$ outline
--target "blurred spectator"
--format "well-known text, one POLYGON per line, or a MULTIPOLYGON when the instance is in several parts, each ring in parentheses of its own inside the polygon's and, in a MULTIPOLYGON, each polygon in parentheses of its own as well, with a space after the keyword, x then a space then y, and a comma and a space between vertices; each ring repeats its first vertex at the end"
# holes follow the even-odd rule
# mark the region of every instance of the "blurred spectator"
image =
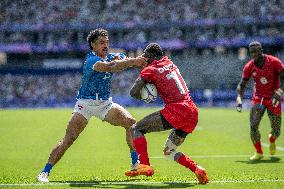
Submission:
MULTIPOLYGON (((8 74, 0 75, 1 84, 0 87, 0 107, 18 107, 41 106, 60 106, 63 104, 73 103, 80 84, 81 74, 65 73, 66 74, 58 75, 53 74, 49 75, 16 75, 8 74)), ((135 70, 128 70, 121 73, 116 73, 114 77, 114 81, 112 82, 113 88, 111 92, 115 95, 122 95, 127 96, 132 85, 139 73, 135 70)))
POLYGON ((48 0, 50 1, 40 0, 35 1, 29 0, 23 0, 19 1, 15 0, 2 0, 0 6, 1 18, 0 23, 32 23, 36 24, 41 23, 58 23, 93 22, 97 23, 112 22, 142 22, 145 20, 154 22, 167 21, 182 21, 196 19, 236 18, 242 18, 270 16, 274 16, 281 15, 284 7, 284 2, 277 0, 266 1, 266 0, 253 1, 245 0, 190 0, 192 1, 180 0, 173 1, 167 0, 136 0, 132 1, 122 0, 118 0, 96 1, 96 3, 90 0, 48 0))

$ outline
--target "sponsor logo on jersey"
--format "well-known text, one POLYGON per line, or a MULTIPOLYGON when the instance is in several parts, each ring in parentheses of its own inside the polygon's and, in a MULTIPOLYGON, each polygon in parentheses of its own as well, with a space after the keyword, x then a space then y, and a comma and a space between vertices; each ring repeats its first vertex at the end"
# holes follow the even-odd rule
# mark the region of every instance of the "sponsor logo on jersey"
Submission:
POLYGON ((261 77, 260 80, 260 82, 264 85, 268 83, 267 79, 265 78, 267 77, 261 77))

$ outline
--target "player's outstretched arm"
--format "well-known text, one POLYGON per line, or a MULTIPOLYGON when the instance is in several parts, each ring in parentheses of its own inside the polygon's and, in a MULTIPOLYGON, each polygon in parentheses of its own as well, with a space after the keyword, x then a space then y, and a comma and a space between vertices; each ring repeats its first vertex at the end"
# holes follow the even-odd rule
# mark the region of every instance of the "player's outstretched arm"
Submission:
POLYGON ((243 78, 242 78, 237 87, 237 93, 236 104, 236 108, 238 112, 241 112, 242 110, 242 101, 246 85, 247 85, 248 81, 247 79, 243 78))
POLYGON ((135 82, 130 91, 131 98, 132 97, 136 99, 140 99, 139 100, 141 99, 141 95, 140 92, 143 87, 145 84, 144 78, 143 80, 141 77, 138 77, 135 82))
POLYGON ((284 86, 284 71, 282 68, 282 71, 280 73, 280 87, 275 91, 273 96, 272 99, 272 105, 275 107, 277 107, 279 104, 281 100, 282 94, 283 96, 284 86))
POLYGON ((130 67, 134 67, 143 68, 147 63, 144 58, 136 57, 138 58, 128 58, 121 60, 116 60, 109 62, 105 62, 99 61, 94 64, 93 69, 94 71, 101 72, 116 72, 121 71, 125 69, 130 67))

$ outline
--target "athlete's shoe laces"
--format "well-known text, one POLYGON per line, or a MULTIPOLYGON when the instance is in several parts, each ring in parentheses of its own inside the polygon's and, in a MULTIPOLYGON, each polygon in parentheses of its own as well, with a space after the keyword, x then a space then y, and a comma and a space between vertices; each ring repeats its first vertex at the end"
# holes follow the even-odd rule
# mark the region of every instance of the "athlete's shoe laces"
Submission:
POLYGON ((197 166, 195 172, 194 172, 199 182, 199 184, 207 184, 209 182, 209 178, 208 177, 205 169, 198 165, 197 166))
POLYGON ((263 154, 257 153, 254 154, 254 155, 250 157, 250 160, 253 161, 261 160, 263 158, 263 154))
MULTIPOLYGON (((269 149, 270 151, 270 155, 275 155, 276 151, 276 145, 274 141, 274 143, 270 142, 269 149)), ((271 133, 270 135, 269 133, 269 140, 272 136, 271 133)))
POLYGON ((48 173, 46 172, 42 172, 38 175, 37 180, 40 182, 49 182, 48 177, 48 173))
POLYGON ((140 164, 139 164, 136 169, 135 169, 128 171, 125 172, 125 175, 130 177, 134 177, 139 175, 152 176, 154 173, 154 171, 152 167, 148 165, 140 164))

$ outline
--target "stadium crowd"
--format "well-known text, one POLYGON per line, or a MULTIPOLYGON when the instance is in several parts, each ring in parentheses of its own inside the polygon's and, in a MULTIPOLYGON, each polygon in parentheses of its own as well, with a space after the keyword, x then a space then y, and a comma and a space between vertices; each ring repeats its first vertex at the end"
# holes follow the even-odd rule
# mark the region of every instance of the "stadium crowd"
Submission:
POLYGON ((2 106, 6 107, 13 106, 21 107, 38 106, 47 106, 45 105, 53 106, 62 103, 69 102, 73 100, 79 85, 80 78, 80 74, 70 74, 59 75, 12 75, 10 74, 0 75, 1 84, 0 87, 0 97, 2 106))
MULTIPOLYGON (((0 88, 0 108, 11 107, 32 107, 36 106, 38 107, 55 106, 62 107, 74 104, 76 95, 79 88, 80 83, 82 75, 79 73, 65 73, 63 74, 51 74, 45 75, 23 74, 19 75, 5 74, 0 75, 0 79, 1 83, 0 88)), ((138 74, 137 72, 129 70, 122 73, 116 73, 113 80, 112 85, 112 94, 117 95, 122 95, 127 96, 129 92, 130 88, 138 74)))
POLYGON ((112 34, 112 41, 117 44, 125 45, 125 41, 144 43, 148 41, 159 40, 166 40, 179 43, 173 39, 188 42, 202 42, 207 40, 232 39, 238 40, 249 37, 257 36, 262 37, 277 36, 281 37, 284 33, 284 25, 273 19, 282 15, 281 11, 284 7, 284 2, 279 0, 267 1, 263 0, 259 1, 238 0, 234 1, 230 0, 195 0, 191 1, 179 0, 175 1, 165 0, 137 0, 133 1, 123 0, 117 0, 99 1, 95 3, 89 0, 65 0, 61 1, 53 0, 46 2, 43 0, 35 1, 27 0, 17 1, 3 0, 0 5, 0 20, 1 26, 8 26, 5 32, 0 32, 0 40, 4 43, 19 43, 47 44, 51 49, 54 44, 59 44, 62 46, 75 43, 80 44, 84 43, 88 28, 93 24, 108 24, 110 28, 114 27, 112 34), (14 25, 17 29, 17 24, 21 24, 21 30, 9 29, 9 25, 14 25), (48 24, 51 24, 53 29, 45 31, 48 24), (269 22, 262 23, 260 20, 270 18, 269 22), (233 24, 228 23, 227 19, 232 19, 233 24), (64 25, 63 29, 57 29, 59 25, 64 25), (137 31, 134 26, 138 26, 142 24, 137 31), (253 21, 251 24, 250 21, 257 20, 258 25, 253 21), (74 29, 68 29, 72 25, 74 29), (241 22, 235 19, 242 19, 241 22), (160 25, 165 23, 165 27, 160 25), (178 25, 179 21, 183 24, 178 25), (242 23, 242 27, 238 26, 242 23), (115 30, 118 26, 119 30, 115 30))
POLYGON ((269 1, 263 0, 256 1, 242 0, 178 0, 174 1, 166 0, 136 0, 132 1, 126 0, 111 0, 101 1, 81 0, 52 0, 48 1, 40 0, 36 1, 28 0, 23 0, 19 1, 13 0, 2 0, 0 6, 0 23, 4 24, 17 23, 39 24, 54 23, 81 23, 95 23, 116 22, 127 23, 131 22, 138 23, 142 23, 146 20, 151 22, 178 21, 188 21, 196 19, 236 18, 250 18, 248 17, 260 18, 266 16, 276 16, 281 15, 284 7, 284 1, 274 0, 269 1), (94 14, 99 15, 101 16, 95 16, 94 14))

